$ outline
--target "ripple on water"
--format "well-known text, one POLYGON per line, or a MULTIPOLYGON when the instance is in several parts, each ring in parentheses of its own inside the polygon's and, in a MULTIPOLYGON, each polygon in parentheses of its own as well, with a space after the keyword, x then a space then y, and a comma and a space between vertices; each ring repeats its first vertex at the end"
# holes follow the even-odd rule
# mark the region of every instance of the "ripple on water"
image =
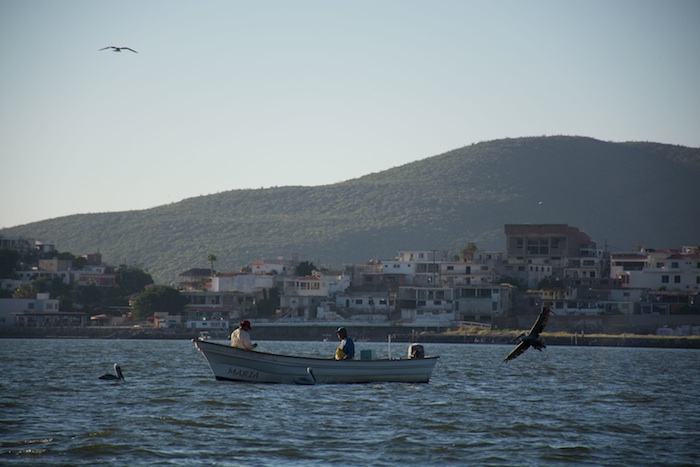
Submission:
MULTIPOLYGON (((698 464, 700 370, 697 365, 697 352, 652 349, 548 347, 545 352, 527 353, 507 365, 500 362, 511 346, 461 344, 427 344, 428 352, 442 355, 429 384, 392 384, 295 386, 236 384, 217 381, 189 341, 123 341, 15 340, 12 346, 0 346, 3 374, 0 396, 0 465, 77 465, 84 464, 155 465, 328 465, 343 460, 355 465, 607 465, 698 464), (96 378, 119 361, 127 379, 125 384, 104 384, 96 378)), ((264 348, 285 353, 331 355, 336 343, 264 342, 264 348)), ((379 354, 384 345, 376 343, 357 343, 379 354)))
POLYGON ((46 447, 38 447, 28 448, 25 446, 43 445, 47 445, 54 442, 54 438, 42 438, 40 439, 29 439, 13 441, 0 441, 0 450, 2 450, 3 454, 11 455, 28 454, 40 454, 46 452, 46 447))

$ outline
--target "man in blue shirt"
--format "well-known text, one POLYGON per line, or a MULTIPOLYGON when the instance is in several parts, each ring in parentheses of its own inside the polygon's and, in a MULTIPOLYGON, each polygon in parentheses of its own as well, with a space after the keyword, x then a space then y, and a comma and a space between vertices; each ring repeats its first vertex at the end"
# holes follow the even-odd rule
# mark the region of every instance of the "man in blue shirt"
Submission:
POLYGON ((354 343, 352 339, 348 337, 346 328, 340 327, 337 331, 338 338, 341 339, 338 347, 336 351, 335 360, 350 360, 354 358, 355 351, 354 347, 354 343))

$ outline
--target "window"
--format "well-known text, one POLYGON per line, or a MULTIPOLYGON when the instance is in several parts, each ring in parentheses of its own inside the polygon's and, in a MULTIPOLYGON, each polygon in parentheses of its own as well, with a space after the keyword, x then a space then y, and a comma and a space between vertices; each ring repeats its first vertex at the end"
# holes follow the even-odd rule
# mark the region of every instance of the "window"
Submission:
POLYGON ((532 238, 527 240, 527 253, 531 255, 544 255, 549 254, 549 246, 548 242, 546 238, 532 238))
POLYGON ((674 275, 674 283, 678 284, 681 283, 681 277, 680 275, 676 275, 675 277, 674 275))
POLYGON ((661 278, 661 282, 664 283, 669 283, 669 276, 667 275, 662 275, 661 278))
POLYGON ((565 239, 561 237, 555 237, 551 239, 551 246, 552 250, 559 251, 561 251, 561 249, 565 243, 565 239))

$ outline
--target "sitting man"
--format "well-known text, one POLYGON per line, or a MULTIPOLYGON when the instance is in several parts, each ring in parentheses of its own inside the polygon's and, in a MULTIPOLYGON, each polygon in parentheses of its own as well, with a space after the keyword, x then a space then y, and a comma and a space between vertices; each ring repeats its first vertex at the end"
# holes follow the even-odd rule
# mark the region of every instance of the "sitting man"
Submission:
POLYGON ((350 360, 354 358, 355 351, 354 347, 354 343, 352 339, 348 337, 346 328, 340 327, 337 331, 338 338, 341 339, 338 347, 336 351, 335 360, 350 360))
POLYGON ((252 328, 250 322, 247 320, 243 320, 238 328, 232 332, 231 337, 231 346, 240 348, 248 350, 252 350, 258 345, 251 343, 249 332, 252 328))

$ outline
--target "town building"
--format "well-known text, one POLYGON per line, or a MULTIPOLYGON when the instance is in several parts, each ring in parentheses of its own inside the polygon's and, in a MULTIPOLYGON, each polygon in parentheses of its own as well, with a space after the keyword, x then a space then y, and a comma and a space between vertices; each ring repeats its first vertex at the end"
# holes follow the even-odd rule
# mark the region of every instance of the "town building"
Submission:
POLYGON ((597 249, 596 244, 588 235, 577 228, 562 224, 506 224, 504 228, 506 236, 507 253, 507 262, 503 270, 504 275, 521 281, 529 288, 536 288, 541 281, 548 278, 601 278, 605 269, 605 252, 597 249))
POLYGON ((285 259, 282 255, 272 260, 255 260, 250 265, 251 273, 258 275, 284 275, 293 274, 296 267, 300 261, 299 255, 295 255, 294 259, 285 259))
POLYGON ((653 290, 660 289, 682 291, 695 291, 700 290, 700 246, 685 246, 678 249, 656 250, 643 248, 638 251, 615 253, 611 254, 611 267, 610 276, 620 280, 622 288, 641 288, 653 290))
POLYGON ((313 271, 312 275, 300 277, 291 276, 283 278, 282 293, 280 297, 280 316, 286 318, 316 319, 319 307, 325 311, 331 297, 344 290, 350 285, 350 279, 341 273, 326 271, 313 271))
MULTIPOLYGON (((636 251, 609 254, 580 229, 564 224, 506 224, 505 228, 507 248, 505 252, 481 251, 472 243, 456 256, 440 250, 401 250, 390 260, 371 260, 365 264, 347 265, 343 271, 315 271, 305 276, 294 276, 299 258, 255 261, 238 272, 215 272, 211 269, 190 269, 178 275, 178 287, 188 303, 181 316, 158 315, 151 318, 157 327, 183 326, 203 331, 228 332, 238 319, 260 317, 257 304, 265 302, 265 314, 280 322, 307 321, 311 320, 372 324, 401 324, 413 326, 444 327, 460 323, 487 327, 494 321, 535 313, 545 304, 550 304, 557 316, 649 315, 662 316, 700 313, 700 247, 693 246, 664 250, 640 249, 636 251), (271 297, 279 297, 279 308, 276 313, 271 297)), ((41 278, 52 279, 58 277, 67 284, 115 287, 117 275, 113 267, 102 265, 101 255, 87 255, 79 270, 73 270, 71 260, 43 259, 35 269, 17 272, 18 279, 3 279, 2 290, 12 290, 22 283, 41 278)), ((42 302, 35 302, 34 308, 0 312, 0 325, 47 325, 84 319, 59 313, 42 302)), ((115 323, 116 316, 102 312, 91 324, 115 323)))
POLYGON ((34 252, 38 251, 37 245, 38 245, 37 241, 31 238, 20 237, 0 236, 0 249, 7 249, 16 251, 21 254, 25 254, 34 252))
POLYGON ((191 268, 179 274, 177 280, 177 288, 182 291, 197 290, 204 290, 205 286, 210 283, 213 271, 211 269, 197 268, 191 268))
POLYGON ((86 325, 86 315, 82 312, 61 312, 59 309, 59 299, 50 299, 49 294, 45 293, 39 293, 35 299, 16 299, 12 298, 0 299, 0 327, 49 327, 72 326, 82 326, 86 325))

